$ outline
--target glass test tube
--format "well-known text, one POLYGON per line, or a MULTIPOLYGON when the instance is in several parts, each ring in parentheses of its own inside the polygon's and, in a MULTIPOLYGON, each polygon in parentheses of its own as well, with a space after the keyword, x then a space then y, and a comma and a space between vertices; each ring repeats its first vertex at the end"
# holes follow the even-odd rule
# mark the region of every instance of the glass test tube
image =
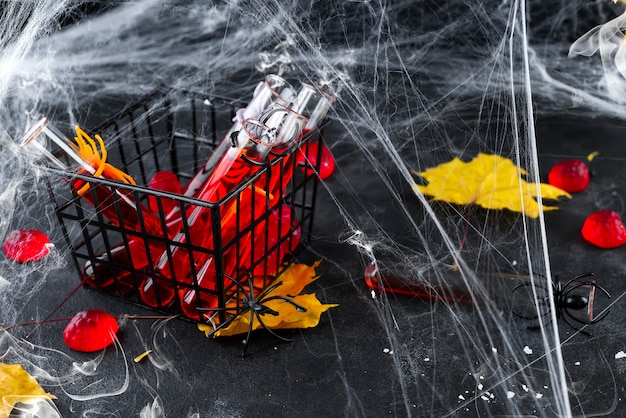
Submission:
MULTIPOLYGON (((197 195, 198 199, 216 204, 235 188, 262 167, 246 162, 241 156, 242 154, 253 161, 263 161, 270 149, 281 141, 292 140, 293 136, 289 138, 275 128, 271 128, 258 121, 252 120, 245 120, 234 144, 222 158, 197 195)), ((191 265, 198 265, 198 271, 202 270, 201 266, 208 262, 204 253, 194 254, 185 247, 171 244, 169 251, 163 252, 155 266, 156 277, 145 279, 140 288, 140 292, 145 302, 150 305, 159 304, 155 295, 159 293, 160 305, 173 300, 175 290, 171 285, 171 277, 175 276, 177 281, 190 283, 191 279, 191 265)), ((214 249, 211 218, 212 208, 194 205, 186 215, 188 228, 179 232, 172 240, 178 243, 185 243, 189 238, 189 244, 208 249, 214 249)), ((222 243, 234 238, 229 236, 234 224, 238 221, 241 229, 251 221, 250 214, 256 212, 249 206, 252 199, 256 207, 260 202, 264 203, 264 199, 252 197, 257 191, 247 187, 241 194, 240 199, 233 199, 220 208, 222 243)), ((283 119, 287 109, 276 110, 270 121, 274 124, 281 114, 283 119)), ((256 213, 262 213, 257 208, 256 213)))
MULTIPOLYGON (((307 119, 306 123, 302 130, 302 137, 309 133, 312 129, 317 129, 321 121, 323 120, 335 99, 334 97, 321 90, 307 83, 301 83, 301 88, 293 101, 289 106, 296 113, 300 114, 307 119)), ((273 198, 273 203, 282 197, 282 195, 293 175, 293 161, 294 157, 293 152, 286 156, 282 163, 273 165, 273 171, 270 177, 270 193, 273 198), (283 167, 281 172, 281 165, 283 167)))
POLYGON ((210 176, 214 168, 231 147, 231 135, 235 132, 240 131, 242 126, 241 122, 246 119, 259 120, 260 115, 274 104, 286 104, 291 101, 295 95, 295 90, 287 81, 276 75, 271 74, 266 76, 260 87, 256 89, 252 99, 240 116, 242 118, 235 122, 222 141, 216 148, 204 165, 189 182, 184 192, 184 196, 197 196, 205 182, 210 176))
MULTIPOLYGON (((113 188, 99 183, 91 184, 81 179, 75 179, 72 186, 78 191, 89 185, 87 190, 81 193, 81 197, 85 199, 115 225, 141 232, 143 226, 148 234, 163 236, 164 232, 160 220, 151 210, 137 202, 131 193, 119 188, 113 188), (118 216, 117 207, 122 218, 118 216)), ((43 118, 29 130, 25 134, 20 142, 20 146, 36 158, 38 163, 66 171, 68 174, 75 173, 96 176, 97 170, 80 154, 78 146, 62 134, 47 118, 43 118)), ((101 174, 97 177, 105 178, 105 174, 101 174)))
MULTIPOLYGON (((266 193, 262 188, 252 187, 243 192, 237 209, 237 201, 232 199, 223 209, 221 220, 221 243, 229 248, 223 255, 223 274, 230 276, 235 275, 237 269, 249 269, 252 265, 250 254, 253 246, 265 245, 265 231, 269 229, 278 229, 280 221, 276 215, 260 222, 253 230, 240 237, 238 243, 227 246, 237 235, 238 231, 243 230, 255 220, 268 211, 266 193), (270 222, 275 218, 276 222, 270 222)), ((306 121, 302 116, 283 106, 277 106, 265 113, 262 117, 265 123, 255 122, 257 129, 250 138, 250 148, 244 149, 246 157, 257 162, 264 162, 271 148, 291 143, 299 137, 306 121), (266 136, 265 130, 272 134, 266 136)), ((214 307, 217 301, 212 293, 197 295, 196 290, 180 289, 183 312, 189 317, 200 320, 198 307, 214 307), (202 297, 202 301, 197 300, 202 297)), ((205 254, 195 264, 199 267, 196 276, 198 286, 207 289, 215 290, 216 274, 214 258, 205 254)), ((211 185, 211 180, 207 181, 206 197, 210 199, 220 197, 218 182, 225 177, 219 175, 222 163, 227 167, 231 162, 225 159, 216 169, 212 178, 217 184, 211 185)), ((237 180, 237 185, 261 168, 248 163, 240 157, 235 161, 241 161, 250 172, 237 180)), ((212 247, 213 235, 207 234, 204 247, 212 247)), ((267 254, 258 248, 256 254, 267 254)), ((236 148, 232 149, 233 154, 225 158, 233 158, 236 148)))

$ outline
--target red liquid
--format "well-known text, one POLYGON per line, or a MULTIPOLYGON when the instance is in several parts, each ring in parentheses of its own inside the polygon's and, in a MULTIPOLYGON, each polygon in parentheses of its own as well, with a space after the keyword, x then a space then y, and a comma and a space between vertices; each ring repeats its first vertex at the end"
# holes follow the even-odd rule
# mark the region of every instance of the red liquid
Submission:
POLYGON ((170 279, 163 277, 147 277, 142 282, 139 288, 140 297, 147 305, 156 308, 165 308, 173 303, 175 296, 175 289, 174 285, 170 279))
POLYGON ((416 296, 423 299, 444 301, 465 304, 473 304, 473 299, 471 294, 459 289, 438 288, 424 284, 414 283, 392 276, 386 275, 382 276, 377 272, 375 264, 372 264, 365 269, 364 275, 367 286, 372 290, 401 295, 412 296, 416 296))
MULTIPOLYGON (((224 265, 224 273, 231 277, 241 276, 241 272, 249 271, 254 264, 253 276, 262 278, 279 273, 280 264, 285 255, 296 248, 300 242, 300 227, 291 232, 291 227, 297 225, 297 221, 292 218, 292 211, 288 206, 284 206, 278 211, 272 212, 266 221, 260 222, 254 229, 253 233, 248 232, 239 242, 240 246, 234 245, 229 247, 223 255, 224 265), (282 243, 278 247, 279 237, 279 226, 282 243), (250 251, 254 246, 254 258, 250 251), (234 251, 239 247, 239 255, 234 251), (291 239, 287 236, 291 233, 291 239), (260 261, 265 258, 264 262, 260 261)), ((197 277, 198 286, 207 291, 197 291, 193 289, 182 289, 180 295, 183 313, 188 317, 195 320, 201 320, 212 313, 203 310, 217 306, 217 297, 213 292, 217 291, 216 274, 213 257, 207 257, 201 262, 197 277), (202 312, 197 310, 203 308, 202 312)), ((228 287, 228 280, 225 276, 224 288, 228 287)))
POLYGON ((94 287, 105 289, 109 288, 116 282, 124 288, 134 288, 133 273, 144 269, 152 262, 153 264, 155 260, 149 258, 148 250, 153 257, 161 253, 164 249, 164 244, 157 241, 149 240, 147 250, 145 241, 141 239, 130 239, 128 242, 128 250, 124 244, 120 244, 112 248, 110 252, 111 258, 107 252, 102 253, 95 258, 102 263, 89 261, 86 262, 83 269, 83 276, 86 283, 94 287))
MULTIPOLYGON (((200 266, 197 276, 199 282, 211 281, 210 276, 203 278, 202 267, 213 255, 200 251, 194 251, 190 253, 188 247, 170 246, 171 259, 166 251, 162 251, 155 267, 158 279, 148 278, 142 285, 140 290, 145 302, 151 306, 157 302, 156 295, 164 292, 161 303, 174 301, 175 289, 171 289, 171 281, 166 279, 173 277, 177 282, 189 284, 193 283, 192 266, 200 266)), ((266 210, 265 197, 248 186, 239 195, 239 199, 235 196, 219 208, 222 247, 227 247, 229 242, 234 239, 238 230, 242 230, 252 222, 252 212, 257 219, 266 210), (251 208, 254 199, 254 212, 251 208)), ((230 156, 226 155, 204 186, 196 198, 214 203, 218 202, 260 168, 238 158, 233 161, 230 156)), ((209 250, 214 249, 214 239, 211 219, 212 209, 207 207, 193 206, 187 212, 188 231, 191 244, 209 250)), ((180 231, 172 240, 183 244, 188 240, 184 231, 180 231)), ((229 274, 231 266, 225 266, 224 273, 229 274)))
MULTIPOLYGON (((164 191, 180 195, 182 194, 182 188, 176 174, 170 171, 164 170, 156 173, 149 182, 148 187, 155 190, 164 191)), ((159 205, 160 202, 161 209, 165 214, 169 215, 178 209, 179 206, 177 201, 166 198, 158 198, 152 195, 148 195, 148 207, 155 213, 159 213, 160 210, 159 205)))
MULTIPOLYGON (((269 181, 269 189, 272 206, 283 196, 287 187, 293 176, 294 164, 294 153, 300 153, 300 149, 299 147, 291 153, 285 156, 282 161, 271 165, 271 171, 268 175, 269 181)), ((301 141, 303 137, 310 133, 311 129, 309 128, 303 128, 302 133, 298 136, 294 142, 297 143, 301 141)), ((270 153, 270 163, 278 157, 270 153)), ((260 188, 265 189, 264 179, 261 179, 260 188)), ((275 151, 280 153, 280 149, 275 151)))
MULTIPOLYGON (((164 231, 161 222, 157 216, 149 209, 135 200, 133 195, 122 189, 118 189, 114 192, 112 188, 104 185, 91 182, 88 190, 84 192, 81 196, 97 209, 104 216, 110 221, 116 225, 121 227, 139 232, 143 231, 142 226, 148 234, 159 236, 167 235, 167 230, 164 231)), ((86 182, 80 179, 74 182, 74 188, 79 191, 86 182)))
POLYGON ((316 171, 312 167, 318 167, 319 172, 317 173, 320 179, 324 180, 330 177, 333 173, 335 169, 335 161, 329 149, 325 145, 321 144, 321 158, 319 162, 317 161, 320 144, 318 143, 310 143, 309 145, 297 150, 297 159, 296 164, 309 176, 315 175, 316 171))

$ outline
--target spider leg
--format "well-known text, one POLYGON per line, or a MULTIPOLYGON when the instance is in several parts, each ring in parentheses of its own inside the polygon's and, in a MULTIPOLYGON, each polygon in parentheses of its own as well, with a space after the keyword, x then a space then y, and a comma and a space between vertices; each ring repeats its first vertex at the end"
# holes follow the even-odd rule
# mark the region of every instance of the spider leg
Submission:
POLYGON ((574 281, 578 281, 578 280, 586 277, 590 277, 594 275, 594 273, 592 272, 588 272, 575 277, 571 280, 570 281, 570 282, 574 281))
POLYGON ((264 303, 273 300, 282 300, 292 305, 297 311, 302 312, 306 312, 307 310, 306 308, 295 302, 287 297, 280 295, 276 295, 264 299, 263 301, 264 303))
POLYGON ((228 319, 222 323, 221 323, 216 326, 212 320, 210 325, 213 326, 213 330, 208 333, 206 337, 211 337, 218 331, 230 325, 237 317, 246 313, 250 308, 243 309, 239 307, 233 307, 231 308, 198 308, 198 310, 211 310, 209 311, 218 310, 241 310, 241 311, 228 319))
POLYGON ((246 355, 250 340, 252 329, 253 331, 253 326, 255 315, 255 314, 254 310, 250 310, 250 314, 249 325, 247 333, 245 340, 243 349, 242 353, 242 357, 245 357, 246 355))
POLYGON ((591 333, 580 328, 575 327, 569 320, 568 317, 576 321, 585 325, 587 325, 590 323, 581 321, 574 317, 566 310, 565 311, 565 315, 564 313, 563 318, 568 325, 577 332, 579 332, 589 337, 593 336, 592 335, 591 333))
MULTIPOLYGON (((539 315, 532 315, 530 316, 521 314, 514 309, 510 311, 516 316, 519 318, 527 320, 534 320, 539 318, 539 315)), ((534 287, 532 286, 543 288, 541 289, 545 290, 545 288, 535 285, 532 284, 534 283, 523 283, 514 287, 512 290, 513 293, 517 291, 519 289, 523 287, 534 287)), ((544 316, 548 313, 544 313, 544 314, 540 316, 544 316)), ((539 301, 536 303, 540 303, 539 301)))
POLYGON ((274 290, 280 286, 284 284, 283 283, 282 281, 279 281, 263 290, 261 294, 259 296, 258 294, 257 300, 268 300, 270 299, 265 299, 265 295, 266 296, 274 290))
POLYGON ((287 342, 291 342, 292 340, 288 338, 282 336, 278 334, 270 328, 266 326, 266 325, 259 315, 257 315, 257 319, 263 328, 266 330, 275 337, 283 341, 287 342))

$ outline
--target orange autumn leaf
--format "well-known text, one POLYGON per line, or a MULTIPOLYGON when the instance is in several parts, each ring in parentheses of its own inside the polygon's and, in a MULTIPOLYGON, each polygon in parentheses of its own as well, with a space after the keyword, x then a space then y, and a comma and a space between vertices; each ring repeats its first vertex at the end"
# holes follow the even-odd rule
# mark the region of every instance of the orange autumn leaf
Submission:
MULTIPOLYGON (((460 205, 476 204, 487 209, 507 209, 524 214, 529 217, 534 218, 539 216, 540 207, 536 200, 537 194, 537 184, 525 181, 522 177, 526 175, 526 171, 516 165, 509 159, 496 155, 479 153, 477 157, 466 163, 457 158, 422 172, 413 172, 427 181, 427 185, 413 185, 414 190, 438 200, 460 205)), ((556 187, 543 183, 539 183, 539 189, 543 199, 556 200, 562 197, 572 198, 568 193, 556 187)), ((548 206, 544 204, 541 209, 546 211, 559 209, 555 206, 548 206)))
MULTIPOLYGON (((263 315, 262 320, 266 327, 272 329, 305 328, 313 327, 318 325, 321 314, 330 308, 338 306, 337 304, 322 304, 317 298, 315 294, 299 294, 305 286, 317 279, 315 269, 319 264, 319 262, 311 266, 300 264, 294 264, 288 267, 268 288, 280 283, 277 287, 266 295, 267 299, 273 296, 284 296, 298 305, 306 309, 306 311, 299 310, 293 305, 282 299, 267 300, 263 305, 279 314, 277 315, 263 315)), ((198 328, 208 336, 230 336, 245 333, 250 329, 250 312, 246 312, 237 317, 229 324, 223 328, 219 328, 219 324, 216 324, 217 329, 208 324, 198 324, 198 328)), ((262 324, 254 316, 252 330, 262 328, 262 324)))
POLYGON ((56 399, 53 395, 44 391, 33 377, 28 374, 19 364, 10 364, 0 363, 0 418, 5 418, 9 416, 14 407, 18 403, 33 403, 48 399, 56 399))

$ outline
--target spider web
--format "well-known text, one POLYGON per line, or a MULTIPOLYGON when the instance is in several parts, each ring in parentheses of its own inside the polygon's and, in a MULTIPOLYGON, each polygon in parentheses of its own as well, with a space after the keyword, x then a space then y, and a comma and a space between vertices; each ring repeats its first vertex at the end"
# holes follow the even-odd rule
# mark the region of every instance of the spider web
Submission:
MULTIPOLYGON (((1 334, 2 352, 23 363, 57 395, 61 412, 171 416, 182 413, 242 416, 250 411, 233 388, 206 388, 206 355, 222 360, 210 364, 222 374, 251 375, 274 373, 286 386, 273 386, 258 378, 250 400, 261 400, 269 416, 310 398, 303 386, 288 379, 310 366, 311 380, 332 382, 324 389, 305 388, 334 401, 311 403, 311 414, 448 416, 599 415, 612 413, 625 370, 612 355, 624 348, 612 336, 623 337, 622 319, 616 313, 594 327, 591 339, 559 326, 549 284, 557 272, 563 280, 593 269, 599 284, 611 290, 614 314, 625 290, 618 277, 625 270, 618 253, 596 253, 578 239, 580 221, 595 209, 625 209, 615 172, 625 157, 606 138, 617 133, 624 115, 624 91, 619 40, 623 7, 610 2, 462 1, 274 1, 184 2, 147 0, 110 2, 6 2, 0 24, 3 157, 1 161, 0 232, 35 226, 63 242, 36 170, 22 160, 12 142, 43 113, 64 126, 93 126, 134 98, 157 89, 183 87, 225 97, 247 98, 267 72, 322 86, 339 98, 332 108, 326 139, 338 165, 333 178, 322 183, 309 257, 325 259, 318 290, 326 300, 347 307, 329 311, 319 329, 295 335, 294 343, 281 351, 282 370, 264 364, 272 358, 259 347, 257 364, 231 362, 232 346, 183 346, 196 329, 178 321, 123 321, 127 336, 115 349, 87 359, 65 354, 57 336, 63 326, 51 324, 32 336, 33 345, 21 344, 15 331, 1 334), (498 154, 525 168, 531 181, 545 180, 550 165, 564 158, 582 158, 600 149, 590 192, 563 203, 560 211, 532 220, 517 214, 437 203, 414 193, 415 172, 459 157, 467 161, 480 152, 498 154), (372 262, 388 275, 444 293, 456 289, 471 294, 472 304, 451 303, 368 291, 362 273, 372 262), (528 322, 514 316, 516 285, 530 282, 533 296, 548 291, 549 309, 539 316, 538 331, 527 330, 528 322), (153 348, 149 369, 131 368, 126 351, 153 348), (605 23, 600 54, 593 55, 594 38, 581 38, 588 30, 605 23), (583 128, 588 138, 570 147, 567 141, 583 128), (211 402, 193 394, 201 389, 210 391, 211 402), (328 371, 313 359, 333 360, 328 371), (278 400, 270 405, 265 390, 278 400)), ((44 318, 77 283, 66 251, 61 246, 40 265, 18 265, 1 261, 2 325, 44 318), (41 296, 58 288, 59 298, 41 296)), ((64 309, 96 306, 102 296, 89 294, 64 309)), ((116 306, 119 312, 145 313, 125 305, 116 306)))

